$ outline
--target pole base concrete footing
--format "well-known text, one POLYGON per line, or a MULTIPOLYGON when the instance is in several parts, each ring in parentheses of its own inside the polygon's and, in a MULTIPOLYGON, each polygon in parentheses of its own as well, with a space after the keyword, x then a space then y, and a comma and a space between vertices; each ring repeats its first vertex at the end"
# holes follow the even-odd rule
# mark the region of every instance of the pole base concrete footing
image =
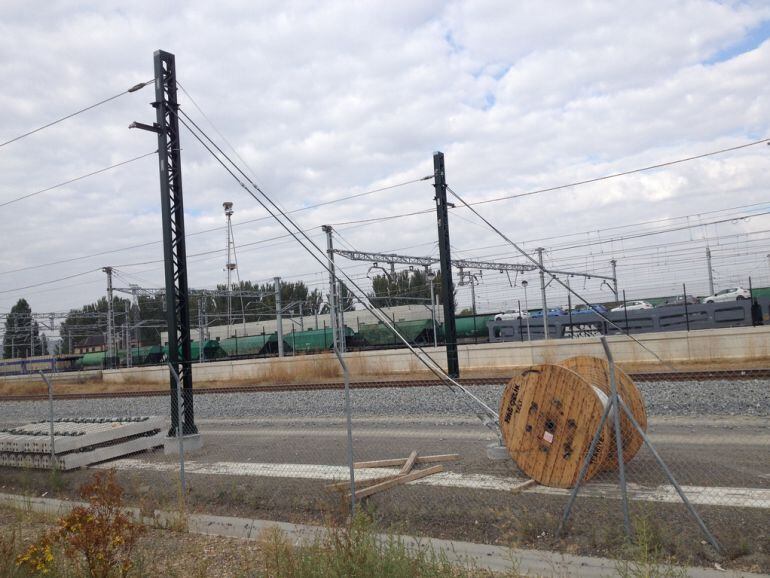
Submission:
MULTIPOLYGON (((199 434, 185 435, 183 437, 183 450, 185 454, 202 449, 203 445, 203 441, 201 435, 199 434)), ((168 436, 164 438, 164 455, 179 455, 179 439, 176 437, 170 437, 168 436)))

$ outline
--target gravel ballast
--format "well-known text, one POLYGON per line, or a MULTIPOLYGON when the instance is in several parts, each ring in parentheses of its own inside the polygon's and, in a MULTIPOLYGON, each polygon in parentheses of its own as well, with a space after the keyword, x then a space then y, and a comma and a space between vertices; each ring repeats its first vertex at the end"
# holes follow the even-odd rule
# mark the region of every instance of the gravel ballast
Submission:
MULTIPOLYGON (((770 416, 770 384, 765 380, 717 381, 638 382, 649 416, 770 416)), ((200 394, 195 396, 195 412, 198 419, 286 417, 298 418, 337 417, 343 415, 343 396, 341 390, 200 394)), ((467 396, 456 394, 444 386, 405 388, 353 389, 351 396, 355 416, 411 417, 415 416, 472 417, 475 405, 467 396)), ((163 415, 170 411, 168 397, 126 397, 109 399, 56 400, 54 404, 56 417, 75 417, 163 415)), ((48 418, 48 403, 44 401, 22 401, 0 403, 0 422, 7 423, 48 418)), ((502 385, 469 386, 468 390, 496 410, 503 389, 502 385)))

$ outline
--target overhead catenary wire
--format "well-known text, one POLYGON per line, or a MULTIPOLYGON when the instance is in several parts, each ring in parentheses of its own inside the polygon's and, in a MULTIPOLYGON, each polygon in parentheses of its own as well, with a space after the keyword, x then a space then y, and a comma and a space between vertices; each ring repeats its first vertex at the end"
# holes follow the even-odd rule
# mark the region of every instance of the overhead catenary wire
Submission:
MULTIPOLYGON (((240 168, 184 112, 180 110, 183 114, 218 152, 241 174, 255 191, 259 192, 264 201, 251 191, 233 171, 183 119, 177 116, 178 119, 217 161, 238 183, 253 198, 293 237, 322 267, 331 273, 331 269, 325 260, 326 256, 322 249, 311 240, 290 217, 271 200, 240 168), (297 235, 286 222, 282 221, 266 204, 271 205, 316 251, 307 246, 297 235), (324 259, 318 257, 319 253, 324 255, 324 259)), ((381 313, 378 309, 369 303, 365 292, 343 270, 338 269, 339 273, 362 295, 354 295, 360 303, 392 332, 417 358, 425 367, 456 392, 461 391, 482 408, 486 418, 480 413, 476 412, 483 422, 497 424, 498 415, 496 411, 491 408, 483 401, 454 379, 447 375, 437 362, 421 348, 413 346, 397 329, 386 316, 381 313)))
MULTIPOLYGON (((0 271, 0 275, 4 275, 78 261, 106 255, 160 244, 163 240, 155 240, 79 256, 2 271, 0 271)), ((294 209, 288 212, 292 214, 317 208, 332 203, 340 202, 361 196, 375 193, 423 181, 424 177, 411 180, 343 197, 333 200, 294 209)), ((190 233, 186 233, 185 238, 201 235, 211 232, 222 231, 225 227, 213 227, 190 233)), ((270 219, 270 216, 236 222, 232 227, 238 227, 252 223, 270 219)), ((365 221, 352 221, 348 223, 330 223, 334 226, 340 226, 363 223, 365 221)), ((92 175, 90 174, 46 189, 56 188, 92 175)), ((121 166, 119 164, 114 167, 109 167, 93 174, 121 166)), ((143 157, 138 157, 122 163, 132 162, 143 157)), ((158 152, 155 151, 142 156, 147 156, 158 152)), ((318 227, 317 225, 306 229, 311 230, 318 227)), ((277 238, 289 238, 288 234, 277 238)), ((247 246, 241 243, 241 247, 247 246)))
POLYGON ((127 94, 135 92, 154 82, 154 78, 147 81, 139 83, 127 89, 93 104, 66 115, 48 123, 12 138, 4 142, 0 143, 0 148, 15 142, 58 124, 64 121, 96 108, 119 98, 127 94))
MULTIPOLYGON (((536 259, 521 248, 498 228, 467 203, 461 196, 454 191, 451 187, 447 186, 447 190, 462 204, 468 208, 491 229, 512 246, 523 256, 530 261, 541 271, 549 276, 571 294, 578 298, 581 302, 590 307, 591 303, 580 294, 565 283, 556 275, 552 274, 536 259)), ((671 366, 653 351, 633 336, 627 333, 614 322, 600 312, 594 312, 605 321, 620 332, 620 334, 625 335, 658 360, 662 365, 671 366)), ((543 315, 546 316, 545 310, 543 315)))
POLYGON ((0 291, 0 294, 5 294, 27 289, 41 286, 56 283, 70 279, 101 271, 101 268, 98 268, 90 270, 58 278, 53 280, 49 280, 24 286, 0 291))
MULTIPOLYGON (((575 182, 521 194, 523 196, 575 186, 596 180, 603 180, 685 162, 757 145, 766 142, 770 139, 763 139, 734 147, 727 148, 646 167, 609 175, 588 181, 575 182)), ((157 240, 81 256, 69 258, 37 265, 27 266, 5 271, 0 271, 0 275, 19 272, 71 262, 123 251, 159 244, 161 240, 157 240)), ((291 210, 291 214, 309 210, 329 204, 343 201, 423 181, 431 177, 427 176, 413 179, 392 185, 371 190, 312 205, 291 210)), ((357 224, 367 224, 387 221, 424 214, 431 213, 434 209, 429 207, 428 209, 373 218, 353 220, 331 223, 332 226, 341 226, 357 224)), ((641 225, 655 222, 679 219, 743 208, 747 208, 767 203, 757 203, 714 211, 709 211, 688 215, 613 227, 597 230, 596 232, 641 225)), ((527 243, 581 235, 589 232, 581 232, 567 235, 537 239, 523 242, 527 243)), ((222 227, 215 227, 187 234, 186 237, 222 230, 222 227)), ((251 223, 269 219, 269 215, 236 223, 236 227, 251 223)), ((495 200, 504 200, 503 196, 497 199, 469 202, 469 205, 483 204, 495 200)), ((687 226, 690 229, 697 229, 705 224, 698 223, 687 226)), ((50 188, 61 186, 69 183, 63 183, 50 188)), ((597 241, 591 244, 601 244, 597 241)), ((514 196, 504 198, 516 198, 514 196)), ((14 202, 22 198, 8 202, 14 202)), ((138 160, 138 158, 127 161, 138 160)), ((86 175, 82 178, 92 175, 86 175)))
POLYGON ((674 160, 662 162, 647 166, 574 182, 525 192, 465 203, 468 207, 475 206, 535 195, 588 184, 594 183, 675 165, 751 147, 766 143, 770 143, 770 138, 762 139, 738 145, 674 160))
POLYGON ((120 167, 127 165, 157 153, 156 150, 108 166, 59 183, 31 193, 26 194, 16 198, 0 203, 0 208, 16 203, 21 201, 68 185, 114 169, 120 167))

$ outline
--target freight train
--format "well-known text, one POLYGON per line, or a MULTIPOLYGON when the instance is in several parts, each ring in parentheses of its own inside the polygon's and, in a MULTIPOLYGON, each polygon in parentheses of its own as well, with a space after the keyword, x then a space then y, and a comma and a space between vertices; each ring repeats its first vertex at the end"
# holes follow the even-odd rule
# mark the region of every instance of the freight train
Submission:
MULTIPOLYGON (((34 373, 38 371, 51 372, 71 371, 158 364, 167 360, 168 346, 154 345, 119 350, 109 364, 106 351, 81 354, 0 360, 0 375, 10 375, 34 373)), ((194 361, 212 361, 216 360, 274 356, 278 354, 278 333, 267 334, 203 341, 195 341, 191 342, 191 356, 194 361)), ((385 349, 403 347, 403 343, 382 323, 372 324, 361 324, 356 331, 349 327, 345 328, 346 349, 351 350, 385 349)), ((290 355, 313 354, 331 350, 333 346, 333 336, 330 328, 288 332, 283 335, 284 353, 290 355)), ((487 322, 494 320, 492 315, 456 317, 456 330, 459 343, 488 342, 487 322)), ((395 322, 395 328, 413 345, 432 346, 434 342, 433 322, 429 319, 395 322)), ((436 342, 443 343, 443 327, 437 323, 436 342)))

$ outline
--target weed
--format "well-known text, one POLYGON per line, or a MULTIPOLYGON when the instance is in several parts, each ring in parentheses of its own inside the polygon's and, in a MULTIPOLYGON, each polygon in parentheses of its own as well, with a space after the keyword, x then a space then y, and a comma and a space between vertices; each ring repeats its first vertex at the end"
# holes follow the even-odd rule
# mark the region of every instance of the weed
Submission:
POLYGON ((508 519, 502 528, 505 534, 510 538, 514 545, 529 545, 537 543, 548 536, 553 534, 556 520, 552 514, 537 508, 532 509, 522 506, 515 516, 508 519))
POLYGON ((461 567, 451 564, 444 554, 422 545, 409 546, 393 535, 382 539, 375 533, 371 518, 362 513, 357 515, 349 526, 331 527, 311 544, 304 547, 295 547, 285 533, 277 529, 269 529, 263 532, 259 539, 262 556, 256 571, 258 575, 286 578, 341 577, 359 578, 374 576, 386 578, 408 576, 418 578, 426 577, 449 578, 472 575, 476 576, 488 574, 473 567, 461 567))
POLYGON ((80 575, 86 575, 92 578, 106 578, 114 575, 125 576, 133 565, 132 556, 136 542, 144 528, 134 522, 123 512, 122 489, 116 481, 114 470, 104 472, 96 472, 90 482, 81 487, 80 496, 90 504, 86 507, 80 506, 72 509, 68 515, 60 517, 56 527, 44 533, 39 539, 16 557, 16 565, 34 574, 49 574, 56 563, 57 546, 61 548, 67 559, 74 563, 80 575))
POLYGON ((55 463, 50 472, 50 487, 53 493, 58 493, 66 487, 66 484, 60 470, 55 463))
POLYGON ((616 569, 619 575, 625 578, 684 578, 688 575, 686 569, 672 565, 670 559, 665 557, 662 553, 662 543, 660 534, 656 527, 645 515, 634 520, 634 525, 636 540, 636 544, 627 544, 625 550, 625 557, 616 563, 616 569))

